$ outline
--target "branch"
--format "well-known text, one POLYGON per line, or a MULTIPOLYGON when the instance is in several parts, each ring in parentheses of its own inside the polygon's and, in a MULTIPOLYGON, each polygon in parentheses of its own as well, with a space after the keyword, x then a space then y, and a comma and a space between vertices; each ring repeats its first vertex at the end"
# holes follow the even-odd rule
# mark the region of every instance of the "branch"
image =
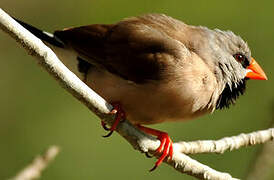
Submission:
POLYGON ((33 160, 34 161, 18 173, 15 177, 11 178, 11 180, 27 180, 38 179, 41 175, 42 171, 48 166, 51 161, 53 161, 58 154, 60 150, 59 147, 55 146, 50 146, 47 151, 41 156, 40 155, 33 160))
POLYGON ((262 144, 266 142, 270 141, 274 139, 274 128, 268 128, 270 129, 258 131, 246 134, 241 134, 237 136, 227 137, 215 141, 211 140, 208 140, 188 142, 180 142, 176 143, 176 146, 178 146, 178 151, 179 151, 185 154, 189 154, 208 153, 223 153, 228 150, 230 151, 238 149, 242 147, 248 146, 252 146, 258 144, 262 144))
MULTIPOLYGON (((0 8, 0 28, 6 32, 17 41, 33 56, 37 59, 39 64, 52 76, 68 91, 75 97, 89 108, 93 112, 108 124, 112 124, 113 120, 113 115, 108 114, 112 110, 112 106, 109 104, 92 90, 75 75, 64 65, 61 62, 51 50, 39 39, 26 30, 19 24, 15 21, 0 8)), ((207 141, 199 141, 197 142, 192 142, 188 143, 182 142, 178 143, 174 143, 174 149, 173 158, 165 161, 165 162, 173 167, 178 171, 201 179, 210 180, 222 180, 235 179, 226 173, 219 172, 190 158, 182 153, 199 153, 200 149, 211 149, 202 147, 211 147, 204 143, 200 142, 209 142, 207 141), (200 143, 201 145, 196 145, 200 143)), ((116 131, 127 140, 133 147, 141 152, 147 152, 154 153, 160 144, 160 141, 153 137, 142 132, 127 121, 119 123, 116 131)), ((225 143, 226 139, 218 143, 220 144, 225 143)), ((213 152, 207 150, 203 150, 203 152, 213 152)), ((273 130, 272 132, 272 140, 273 138, 273 130)))

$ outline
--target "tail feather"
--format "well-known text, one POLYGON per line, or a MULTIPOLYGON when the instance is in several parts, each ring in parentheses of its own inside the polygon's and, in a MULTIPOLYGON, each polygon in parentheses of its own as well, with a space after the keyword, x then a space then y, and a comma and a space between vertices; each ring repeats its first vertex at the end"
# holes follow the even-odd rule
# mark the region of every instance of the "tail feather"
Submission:
POLYGON ((87 62, 80 58, 76 52, 66 47, 64 42, 60 40, 57 36, 47 32, 41 30, 35 27, 15 18, 13 19, 15 20, 34 35, 43 41, 46 42, 46 45, 51 48, 58 57, 66 67, 67 67, 82 80, 85 80, 86 76, 86 74, 90 66, 87 62))
POLYGON ((42 40, 49 43, 49 44, 62 48, 64 47, 64 43, 52 34, 41 30, 24 22, 13 17, 14 21, 15 20, 25 28, 28 30, 37 37, 42 40))

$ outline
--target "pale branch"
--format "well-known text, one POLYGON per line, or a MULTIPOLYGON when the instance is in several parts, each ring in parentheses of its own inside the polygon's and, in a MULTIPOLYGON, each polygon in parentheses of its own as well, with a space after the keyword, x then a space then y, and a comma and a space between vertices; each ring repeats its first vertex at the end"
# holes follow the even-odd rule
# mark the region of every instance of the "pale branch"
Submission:
POLYGON ((177 141, 176 146, 178 145, 178 150, 183 153, 186 154, 210 153, 223 153, 228 150, 230 151, 238 149, 244 146, 252 146, 258 144, 262 144, 266 142, 270 141, 274 139, 274 128, 270 128, 266 130, 262 130, 246 134, 241 134, 237 136, 227 137, 217 140, 201 140, 190 142, 178 142, 177 141))
MULTIPOLYGON (((85 104, 88 108, 108 124, 111 124, 113 120, 113 115, 107 114, 112 110, 112 106, 109 104, 92 90, 67 68, 47 46, 39 39, 26 30, 19 24, 15 21, 0 8, 0 28, 6 32, 16 40, 33 56, 37 59, 39 64, 52 76, 67 90, 80 101, 85 104)), ((173 158, 164 161, 173 167, 178 171, 201 179, 212 180, 221 180, 234 179, 229 174, 216 171, 207 166, 202 164, 197 161, 192 159, 184 154, 183 150, 187 149, 182 147, 190 147, 186 144, 178 143, 174 143, 174 149, 173 158)), ((127 121, 124 121, 119 124, 116 131, 125 138, 134 148, 143 152, 149 152, 153 154, 160 144, 159 140, 142 132, 127 121)), ((194 145, 193 142, 189 144, 195 146, 186 153, 194 152, 199 152, 199 149, 204 147, 194 145)))
POLYGON ((48 148, 46 152, 42 155, 37 156, 33 161, 22 170, 14 177, 9 180, 31 180, 40 178, 41 175, 44 169, 47 168, 51 161, 52 162, 58 154, 60 150, 59 147, 55 146, 52 146, 48 148))

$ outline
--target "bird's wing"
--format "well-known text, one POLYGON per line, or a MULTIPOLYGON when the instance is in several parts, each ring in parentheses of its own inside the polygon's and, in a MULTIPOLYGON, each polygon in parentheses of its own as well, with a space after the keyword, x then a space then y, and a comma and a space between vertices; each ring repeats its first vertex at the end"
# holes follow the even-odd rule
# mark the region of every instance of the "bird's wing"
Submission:
POLYGON ((80 56, 91 64, 95 63, 105 68, 110 72, 116 74, 125 79, 139 83, 143 83, 149 80, 160 80, 167 66, 174 64, 176 59, 180 58, 180 52, 183 44, 175 40, 166 33, 160 28, 155 28, 156 26, 151 22, 147 22, 137 18, 132 19, 123 21, 113 25, 103 25, 97 24, 67 29, 60 31, 56 31, 54 35, 76 51, 80 56))

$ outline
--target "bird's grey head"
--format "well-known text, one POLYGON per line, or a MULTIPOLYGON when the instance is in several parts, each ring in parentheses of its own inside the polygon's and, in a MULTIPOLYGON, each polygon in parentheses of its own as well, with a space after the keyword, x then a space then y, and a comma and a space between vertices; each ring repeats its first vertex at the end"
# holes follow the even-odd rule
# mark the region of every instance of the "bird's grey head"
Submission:
POLYGON ((218 29, 211 30, 203 27, 199 27, 204 31, 206 35, 204 39, 207 43, 202 43, 206 46, 205 49, 201 51, 199 55, 212 67, 212 70, 216 76, 219 86, 220 84, 218 98, 216 102, 216 109, 220 109, 228 107, 232 104, 234 104, 239 95, 243 94, 246 86, 246 81, 245 77, 248 71, 246 68, 250 65, 251 59, 251 52, 246 42, 244 42, 242 38, 236 35, 230 31, 222 31, 218 29))

